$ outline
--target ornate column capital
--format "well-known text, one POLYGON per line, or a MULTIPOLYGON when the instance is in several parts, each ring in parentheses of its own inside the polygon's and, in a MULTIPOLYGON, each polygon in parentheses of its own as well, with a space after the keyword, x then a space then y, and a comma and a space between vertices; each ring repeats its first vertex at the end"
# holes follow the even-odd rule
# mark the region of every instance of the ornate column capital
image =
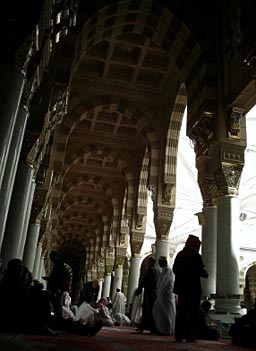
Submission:
POLYGON ((220 142, 215 144, 211 151, 212 160, 211 165, 211 170, 215 180, 216 186, 220 195, 237 195, 241 176, 244 164, 244 152, 246 145, 237 144, 224 142, 220 142))
POLYGON ((140 254, 141 250, 144 240, 144 234, 146 233, 139 231, 135 231, 134 229, 131 234, 131 239, 130 243, 131 247, 132 257, 140 257, 140 254))
POLYGON ((169 231, 173 218, 173 208, 161 206, 157 206, 154 210, 154 223, 156 231, 156 235, 158 239, 163 240, 168 240, 169 236, 169 231))
POLYGON ((126 249, 125 247, 117 246, 116 249, 115 266, 116 267, 121 267, 119 268, 123 267, 124 262, 126 257, 126 249))

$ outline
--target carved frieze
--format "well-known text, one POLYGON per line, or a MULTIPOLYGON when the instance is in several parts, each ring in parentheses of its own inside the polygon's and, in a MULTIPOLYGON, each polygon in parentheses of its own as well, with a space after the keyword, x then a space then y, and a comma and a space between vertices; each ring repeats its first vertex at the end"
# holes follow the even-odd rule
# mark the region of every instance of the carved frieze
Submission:
POLYGON ((133 231, 131 235, 131 246, 132 256, 135 257, 139 257, 140 255, 141 250, 144 240, 144 232, 133 231))
POLYGON ((158 239, 164 240, 168 240, 169 232, 170 227, 173 219, 173 208, 167 207, 160 207, 160 206, 154 209, 154 223, 156 231, 156 235, 158 239))

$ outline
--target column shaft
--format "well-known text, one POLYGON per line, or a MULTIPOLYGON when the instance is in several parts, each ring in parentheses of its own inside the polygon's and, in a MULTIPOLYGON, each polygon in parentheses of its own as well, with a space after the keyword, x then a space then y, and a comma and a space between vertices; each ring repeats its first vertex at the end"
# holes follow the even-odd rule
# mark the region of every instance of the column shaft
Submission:
POLYGON ((117 288, 122 289, 122 285, 123 271, 123 267, 115 267, 115 274, 113 282, 112 291, 112 300, 113 298, 117 288))
POLYGON ((30 196, 30 190, 32 179, 33 173, 33 169, 29 166, 24 164, 20 164, 18 168, 13 192, 7 221, 6 228, 1 250, 1 255, 4 268, 10 259, 15 258, 22 258, 20 255, 20 248, 25 218, 27 210, 28 203, 30 196))
POLYGON ((130 266, 128 282, 128 288, 127 301, 128 305, 130 305, 132 301, 133 295, 135 290, 138 286, 139 285, 140 267, 140 258, 138 257, 132 257, 130 261, 130 266))
POLYGON ((110 297, 110 293, 111 281, 111 274, 106 274, 104 277, 103 289, 102 296, 103 297, 110 297))
POLYGON ((20 102, 25 82, 25 76, 21 73, 11 65, 0 65, 1 86, 0 87, 1 106, 0 133, 0 190, 1 188, 5 169, 10 147, 13 132, 20 102))
POLYGON ((2 244, 8 213, 9 208, 11 200, 16 173, 17 171, 19 158, 20 154, 25 131, 26 124, 28 116, 28 111, 22 107, 20 107, 19 110, 11 140, 11 144, 5 169, 2 185, 0 192, 0 250, 2 244))
POLYGON ((228 195, 218 199, 217 220, 217 277, 216 290, 217 294, 216 309, 219 312, 231 312, 235 313, 240 310, 239 303, 239 201, 237 197, 228 195))
POLYGON ((36 279, 41 280, 41 277, 39 277, 39 268, 40 260, 42 252, 42 246, 43 245, 39 244, 37 246, 35 258, 34 263, 32 274, 33 274, 33 278, 36 279))
POLYGON ((155 256, 157 264, 160 256, 166 256, 169 263, 169 251, 170 253, 169 241, 158 239, 156 239, 156 252, 155 256))
POLYGON ((20 245, 19 256, 22 257, 23 257, 24 249, 26 241, 27 234, 29 222, 31 211, 33 200, 35 189, 36 184, 35 181, 34 182, 32 178, 30 189, 28 189, 28 198, 27 209, 26 209, 24 221, 22 231, 22 236, 20 245))
POLYGON ((205 222, 202 227, 202 256, 205 267, 209 275, 208 279, 202 279, 203 296, 208 297, 212 294, 216 294, 216 269, 217 247, 217 209, 216 205, 211 207, 204 207, 203 212, 205 222))
POLYGON ((40 225, 35 223, 30 223, 26 240, 23 258, 24 265, 32 272, 33 270, 34 263, 35 259, 37 246, 40 228, 40 225))

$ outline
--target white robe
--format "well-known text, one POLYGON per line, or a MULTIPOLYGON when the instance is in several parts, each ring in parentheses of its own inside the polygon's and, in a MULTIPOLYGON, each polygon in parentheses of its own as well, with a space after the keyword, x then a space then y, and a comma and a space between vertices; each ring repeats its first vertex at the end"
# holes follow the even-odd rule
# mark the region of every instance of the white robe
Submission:
POLYGON ((75 318, 76 321, 80 321, 84 324, 94 324, 95 322, 96 317, 98 313, 98 310, 93 308, 91 305, 85 302, 83 302, 78 308, 76 313, 75 318))
POLYGON ((112 310, 113 316, 115 319, 115 315, 118 313, 125 314, 125 305, 126 299, 124 294, 120 291, 121 292, 116 292, 113 301, 113 305, 112 310))
POLYGON ((175 300, 175 296, 173 293, 174 276, 171 268, 167 266, 162 268, 162 271, 158 279, 156 292, 157 296, 153 309, 153 314, 156 327, 157 331, 163 335, 174 335, 175 327, 176 307, 175 300))
POLYGON ((131 323, 135 326, 140 325, 142 321, 142 306, 144 289, 143 289, 141 294, 137 295, 136 294, 136 289, 133 295, 132 302, 131 319, 131 323))

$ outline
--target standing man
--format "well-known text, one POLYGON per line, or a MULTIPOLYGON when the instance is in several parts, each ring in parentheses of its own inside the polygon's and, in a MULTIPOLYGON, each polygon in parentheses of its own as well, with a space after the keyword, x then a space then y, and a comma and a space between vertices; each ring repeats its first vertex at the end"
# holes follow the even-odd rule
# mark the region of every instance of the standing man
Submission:
POLYGON ((65 266, 61 259, 56 251, 51 251, 49 257, 53 265, 51 272, 49 276, 50 277, 43 277, 43 279, 47 281, 47 290, 49 291, 51 304, 52 304, 54 314, 57 316, 62 317, 62 298, 63 292, 67 290, 67 274, 65 266))
POLYGON ((142 322, 140 326, 138 326, 139 331, 143 332, 143 330, 147 330, 155 333, 156 329, 153 314, 153 308, 156 298, 156 291, 157 281, 159 277, 161 272, 160 268, 156 265, 154 257, 149 257, 148 262, 148 269, 146 274, 143 279, 142 279, 136 292, 136 296, 142 293, 142 289, 144 288, 143 302, 142 307, 142 322))
POLYGON ((173 271, 175 275, 175 280, 173 292, 178 295, 177 312, 176 317, 175 338, 178 343, 184 339, 188 342, 194 342, 196 333, 198 316, 200 307, 200 300, 202 292, 200 277, 208 278, 208 274, 204 268, 204 266, 201 255, 199 253, 201 242, 198 237, 190 234, 182 251, 178 253, 174 261, 173 267, 173 271))
POLYGON ((170 336, 174 335, 175 327, 176 308, 175 299, 175 295, 173 294, 174 276, 172 270, 168 265, 167 258, 164 256, 160 256, 158 261, 162 271, 158 279, 156 292, 157 296, 153 309, 153 313, 156 329, 156 331, 162 335, 166 335, 170 336))

